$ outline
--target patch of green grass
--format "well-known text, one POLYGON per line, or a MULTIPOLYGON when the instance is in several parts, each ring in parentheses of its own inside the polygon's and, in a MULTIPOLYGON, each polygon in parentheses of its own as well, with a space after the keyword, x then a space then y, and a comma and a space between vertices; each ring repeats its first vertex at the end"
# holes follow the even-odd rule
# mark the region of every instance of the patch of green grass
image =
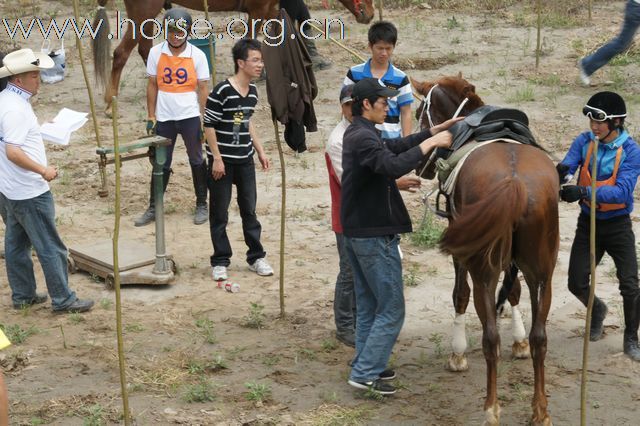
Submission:
POLYGON ((268 399, 271 395, 271 390, 269 385, 255 382, 249 382, 244 384, 248 390, 245 395, 246 399, 256 402, 262 402, 268 399))
POLYGON ((326 339, 322 341, 321 345, 324 352, 330 352, 336 349, 337 349, 338 345, 337 341, 333 339, 326 339))
POLYGON ((250 304, 249 313, 244 319, 242 323, 243 326, 249 328, 261 329, 263 326, 266 318, 263 312, 264 306, 256 302, 251 302, 250 304))
POLYGON ((447 22, 446 27, 448 30, 459 29, 463 28, 462 27, 461 23, 459 22, 455 16, 450 17, 452 18, 447 18, 447 22))
POLYGON ((312 361, 317 359, 317 355, 316 354, 312 349, 305 348, 301 348, 297 351, 295 359, 296 364, 299 358, 312 361))
POLYGON ((265 355, 262 360, 262 363, 267 366, 272 366, 276 365, 281 361, 281 357, 277 355, 265 355))
POLYGON ((83 419, 83 426, 99 426, 106 425, 104 409, 100 404, 94 404, 83 410, 85 415, 83 419))
POLYGON ((206 343, 212 344, 216 343, 216 339, 214 331, 214 322, 207 318, 199 318, 195 320, 195 325, 198 332, 204 339, 206 343))
POLYGON ((201 378, 199 382, 194 384, 189 385, 186 387, 186 391, 184 397, 185 402, 189 403, 200 402, 210 402, 215 400, 215 389, 216 387, 213 382, 203 378, 201 378))
POLYGON ((20 326, 19 324, 7 325, 0 323, 0 329, 2 329, 7 338, 14 344, 20 344, 25 342, 27 338, 33 335, 38 333, 39 331, 36 327, 32 326, 25 329, 20 326))
POLYGON ((111 307, 113 302, 109 299, 104 298, 100 300, 99 304, 101 308, 105 310, 109 310, 111 307))
POLYGON ((78 324, 85 321, 85 317, 80 313, 76 312, 73 312, 68 315, 68 317, 69 321, 74 324, 78 324))
POLYGON ((417 230, 410 234, 410 240, 414 245, 425 248, 432 248, 436 247, 441 237, 445 227, 437 221, 432 213, 428 213, 417 230))
POLYGON ((507 97, 507 102, 512 103, 517 103, 530 102, 535 100, 535 92, 533 86, 528 85, 524 87, 517 90, 507 97))
POLYGON ((135 323, 131 324, 129 324, 125 325, 125 330, 128 332, 140 332, 144 331, 144 327, 141 324, 135 323))
POLYGON ((403 276, 403 282, 406 287, 415 287, 419 285, 421 281, 419 277, 419 267, 416 263, 412 263, 407 270, 407 271, 403 276))
POLYGON ((445 350, 443 345, 444 335, 441 333, 432 333, 429 337, 429 341, 435 345, 435 353, 437 357, 443 357, 444 355, 445 350))

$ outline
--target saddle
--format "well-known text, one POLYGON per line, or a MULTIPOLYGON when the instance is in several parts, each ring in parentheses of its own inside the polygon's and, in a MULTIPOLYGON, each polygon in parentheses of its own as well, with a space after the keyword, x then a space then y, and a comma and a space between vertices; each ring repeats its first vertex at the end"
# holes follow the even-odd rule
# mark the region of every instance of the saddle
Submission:
POLYGON ((450 148, 437 148, 427 161, 418 166, 416 172, 425 179, 433 179, 436 173, 435 168, 428 166, 440 159, 447 160, 453 152, 457 150, 470 141, 480 142, 504 138, 514 140, 520 143, 539 147, 528 127, 529 121, 525 113, 519 110, 488 105, 484 105, 473 112, 463 120, 453 125, 449 130, 453 136, 453 141, 450 148))
POLYGON ((423 166, 417 170, 421 177, 428 179, 433 179, 439 170, 438 176, 440 183, 435 205, 436 214, 447 218, 451 217, 451 205, 448 192, 443 189, 443 185, 456 165, 468 152, 473 150, 474 146, 468 142, 480 143, 504 139, 509 141, 539 147, 528 126, 529 120, 525 113, 517 109, 503 108, 489 105, 485 105, 477 109, 463 120, 453 125, 449 130, 453 136, 453 142, 449 149, 437 148, 423 166), (444 197, 445 209, 440 209, 441 197, 444 197))

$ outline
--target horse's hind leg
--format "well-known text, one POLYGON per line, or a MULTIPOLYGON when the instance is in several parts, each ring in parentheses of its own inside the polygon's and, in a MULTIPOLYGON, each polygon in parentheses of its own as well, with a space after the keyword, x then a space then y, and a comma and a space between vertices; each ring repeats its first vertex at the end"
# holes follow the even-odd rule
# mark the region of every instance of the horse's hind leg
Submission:
POLYGON ((109 87, 105 91, 105 100, 106 106, 105 110, 109 113, 110 111, 112 96, 117 96, 119 91, 119 85, 122 72, 125 65, 134 47, 137 45, 138 41, 134 36, 132 27, 129 23, 125 34, 121 42, 114 51, 113 58, 113 62, 109 87))
POLYGON ((467 342, 465 326, 466 318, 466 311, 470 296, 470 288, 467 279, 467 271, 454 257, 455 283, 453 293, 453 300, 455 311, 455 317, 453 326, 451 346, 452 346, 452 352, 448 360, 446 367, 449 371, 455 372, 468 371, 468 364, 466 356, 467 342))
POLYGON ((471 276, 473 281, 474 304, 478 316, 482 324, 483 330, 482 344, 487 367, 487 372, 486 397, 484 406, 485 414, 485 420, 484 424, 493 426, 499 424, 500 412, 500 408, 497 397, 497 364, 499 357, 499 351, 500 339, 497 327, 497 322, 495 306, 495 290, 499 276, 493 277, 489 275, 476 272, 472 269, 470 269, 471 276))
POLYGON ((521 312, 519 306, 521 291, 521 284, 518 275, 518 269, 514 262, 512 263, 509 270, 505 271, 505 275, 503 287, 506 286, 508 279, 511 290, 507 298, 512 308, 512 313, 511 320, 513 344, 512 345, 512 357, 518 359, 526 359, 530 357, 530 350, 523 321, 521 312))

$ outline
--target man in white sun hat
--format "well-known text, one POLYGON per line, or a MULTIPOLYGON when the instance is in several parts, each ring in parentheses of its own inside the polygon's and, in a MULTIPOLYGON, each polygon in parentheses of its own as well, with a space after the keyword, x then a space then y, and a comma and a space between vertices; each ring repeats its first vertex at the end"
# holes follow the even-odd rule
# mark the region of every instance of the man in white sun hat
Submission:
POLYGON ((17 309, 45 302, 48 294, 36 292, 36 284, 30 247, 35 249, 42 267, 54 312, 87 312, 95 303, 91 300, 80 300, 68 286, 67 265, 67 250, 56 230, 54 201, 48 183, 57 177, 58 173, 55 167, 48 164, 38 121, 30 103, 31 96, 37 94, 40 84, 40 70, 53 67, 53 60, 46 54, 34 52, 30 49, 21 49, 5 55, 0 72, 0 78, 8 77, 7 87, 0 93, 0 207, 6 227, 5 238, 5 258, 7 274, 12 293, 13 306, 17 309))

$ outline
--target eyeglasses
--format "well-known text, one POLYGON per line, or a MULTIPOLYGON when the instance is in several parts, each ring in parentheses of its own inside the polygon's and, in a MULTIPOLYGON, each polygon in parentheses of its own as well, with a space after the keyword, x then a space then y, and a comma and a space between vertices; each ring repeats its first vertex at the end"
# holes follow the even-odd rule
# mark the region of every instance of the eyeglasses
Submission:
POLYGON ((614 118, 619 118, 626 117, 626 114, 622 114, 614 115, 616 114, 609 115, 604 111, 600 109, 587 105, 585 105, 582 111, 584 115, 593 120, 599 122, 603 122, 609 119, 614 118))

